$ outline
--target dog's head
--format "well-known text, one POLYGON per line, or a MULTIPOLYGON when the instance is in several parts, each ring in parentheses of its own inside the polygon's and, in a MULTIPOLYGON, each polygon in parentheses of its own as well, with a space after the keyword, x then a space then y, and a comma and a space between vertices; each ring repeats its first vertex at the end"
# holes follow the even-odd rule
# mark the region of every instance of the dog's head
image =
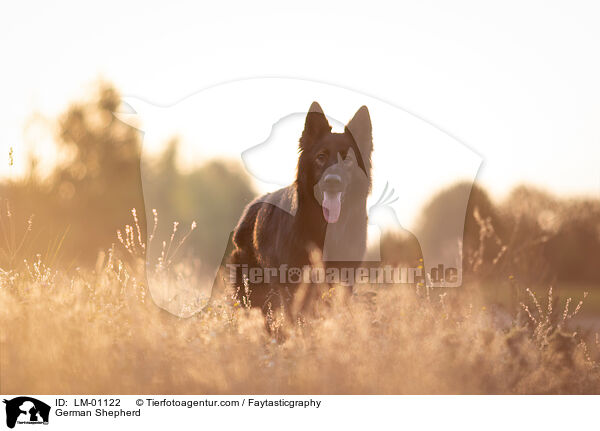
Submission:
POLYGON ((323 217, 327 223, 336 223, 342 214, 352 206, 358 204, 364 206, 371 184, 372 127, 368 109, 363 105, 346 126, 343 133, 332 133, 331 128, 318 102, 313 102, 306 117, 304 130, 300 139, 300 153, 296 183, 300 194, 313 197, 322 208, 323 217))

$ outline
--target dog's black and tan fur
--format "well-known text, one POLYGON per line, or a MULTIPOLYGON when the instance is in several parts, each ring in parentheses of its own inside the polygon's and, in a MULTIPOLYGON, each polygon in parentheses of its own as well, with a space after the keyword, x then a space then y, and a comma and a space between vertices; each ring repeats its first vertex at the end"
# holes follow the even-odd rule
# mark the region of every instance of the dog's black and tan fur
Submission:
MULTIPOLYGON (((314 101, 306 117, 305 127, 300 140, 296 182, 291 185, 258 198, 247 206, 233 234, 233 251, 229 262, 253 268, 278 268, 282 265, 300 268, 310 264, 310 254, 315 248, 322 253, 325 266, 356 266, 360 264, 366 248, 367 215, 366 200, 371 188, 371 155, 373 147, 370 115, 366 106, 361 107, 347 125, 343 133, 332 133, 331 128, 319 104, 314 101)), ((243 285, 242 271, 238 270, 236 279, 238 299, 257 307, 280 307, 293 297, 298 285, 281 285, 277 283, 250 284, 245 290, 243 285)))

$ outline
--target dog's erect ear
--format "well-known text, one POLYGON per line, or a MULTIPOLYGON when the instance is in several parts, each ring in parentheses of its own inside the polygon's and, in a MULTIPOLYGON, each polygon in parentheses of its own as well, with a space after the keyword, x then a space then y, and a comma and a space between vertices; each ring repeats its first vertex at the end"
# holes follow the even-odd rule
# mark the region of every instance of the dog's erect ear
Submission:
POLYGON ((308 147, 316 139, 326 133, 331 131, 331 128, 320 105, 316 101, 311 104, 306 117, 304 129, 300 141, 300 149, 302 150, 308 147))
POLYGON ((366 165, 370 164, 370 159, 373 148, 372 127, 370 115, 367 106, 362 106, 355 114, 354 116, 345 127, 345 132, 351 135, 356 143, 361 153, 361 157, 366 165))
POLYGON ((349 122, 346 127, 346 133, 350 133, 361 150, 362 154, 363 148, 368 150, 367 155, 372 151, 372 127, 370 115, 367 106, 362 106, 355 114, 353 118, 349 122))

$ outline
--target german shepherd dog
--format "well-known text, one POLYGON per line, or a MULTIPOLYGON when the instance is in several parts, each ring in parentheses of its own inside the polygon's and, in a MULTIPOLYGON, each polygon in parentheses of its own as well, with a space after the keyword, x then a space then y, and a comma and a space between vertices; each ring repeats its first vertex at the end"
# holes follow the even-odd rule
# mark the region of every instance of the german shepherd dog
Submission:
MULTIPOLYGON (((279 276, 269 282, 251 282, 243 275, 253 268, 260 268, 265 273, 266 268, 303 268, 310 264, 314 250, 321 256, 325 267, 357 267, 362 261, 366 249, 367 215, 366 200, 371 188, 371 156, 373 147, 371 119, 367 107, 363 105, 346 126, 343 133, 334 133, 318 103, 313 102, 306 117, 304 129, 299 142, 299 155, 296 180, 292 185, 257 198, 246 207, 233 233, 233 249, 229 263, 236 265, 235 286, 237 300, 254 307, 261 307, 266 314, 269 309, 289 306, 300 284, 281 283, 279 276)), ((351 292, 351 286, 345 289, 351 292)))

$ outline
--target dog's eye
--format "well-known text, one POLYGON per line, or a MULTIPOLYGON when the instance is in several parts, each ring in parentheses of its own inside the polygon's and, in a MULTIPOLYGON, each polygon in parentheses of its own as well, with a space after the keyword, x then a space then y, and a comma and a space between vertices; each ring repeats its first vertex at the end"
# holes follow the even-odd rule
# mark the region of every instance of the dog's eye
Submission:
POLYGON ((327 158, 327 154, 325 153, 319 153, 316 158, 317 163, 322 164, 323 164, 326 162, 327 158))

